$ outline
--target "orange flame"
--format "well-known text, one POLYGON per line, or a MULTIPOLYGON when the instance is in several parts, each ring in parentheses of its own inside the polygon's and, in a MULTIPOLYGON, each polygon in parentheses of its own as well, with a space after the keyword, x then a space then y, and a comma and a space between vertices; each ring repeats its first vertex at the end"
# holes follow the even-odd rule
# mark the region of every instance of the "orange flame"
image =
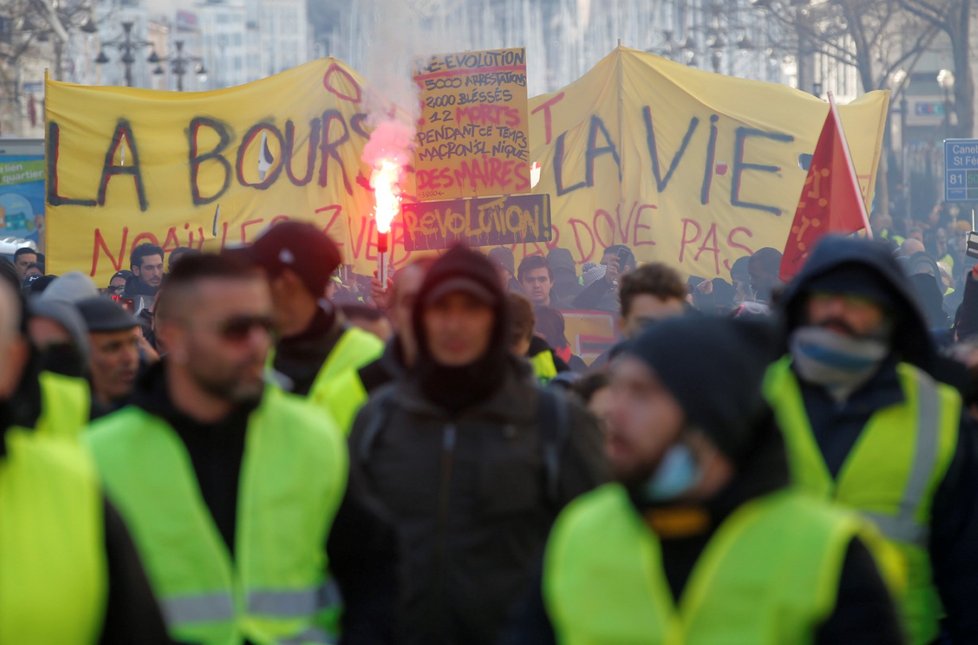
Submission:
POLYGON ((390 233, 392 220, 400 212, 401 194, 399 183, 401 171, 400 165, 388 159, 380 159, 371 175, 370 184, 375 194, 375 204, 374 215, 378 233, 390 233))

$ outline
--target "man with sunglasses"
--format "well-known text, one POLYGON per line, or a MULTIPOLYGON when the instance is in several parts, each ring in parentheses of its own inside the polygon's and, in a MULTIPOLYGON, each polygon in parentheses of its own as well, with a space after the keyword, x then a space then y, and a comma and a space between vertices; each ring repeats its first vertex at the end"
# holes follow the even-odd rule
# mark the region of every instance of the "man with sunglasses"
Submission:
POLYGON ((828 237, 816 247, 804 268, 785 291, 782 302, 788 335, 788 355, 771 366, 764 390, 785 436, 794 480, 805 490, 855 509, 871 519, 904 558, 909 580, 901 599, 904 622, 913 644, 935 643, 943 627, 953 642, 978 642, 978 615, 973 611, 978 593, 978 482, 974 428, 962 421, 960 397, 953 389, 932 379, 936 356, 923 319, 904 273, 885 245, 860 239, 828 237))
POLYGON ((139 381, 130 406, 96 423, 86 437, 109 492, 132 527, 175 641, 200 643, 329 642, 338 618, 338 591, 327 582, 335 551, 326 544, 346 487, 348 460, 342 435, 330 420, 302 400, 264 383, 265 363, 271 345, 272 301, 265 281, 233 258, 204 255, 184 258, 174 269, 162 294, 156 328, 169 353, 139 381))
POLYGON ((256 239, 251 246, 234 252, 260 269, 266 278, 273 302, 275 330, 279 338, 274 350, 273 368, 286 378, 291 392, 304 396, 331 415, 343 430, 348 430, 356 413, 367 398, 366 389, 356 371, 378 358, 384 350, 383 342, 370 334, 346 323, 340 311, 325 297, 330 276, 341 264, 341 255, 338 246, 316 226, 306 222, 288 221, 273 226, 256 239))

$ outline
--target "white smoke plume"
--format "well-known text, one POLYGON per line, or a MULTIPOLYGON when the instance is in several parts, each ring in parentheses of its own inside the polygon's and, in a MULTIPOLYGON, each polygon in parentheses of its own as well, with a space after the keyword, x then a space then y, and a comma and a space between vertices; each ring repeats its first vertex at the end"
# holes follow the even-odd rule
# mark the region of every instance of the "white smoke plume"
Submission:
POLYGON ((417 122, 420 116, 419 90, 413 80, 415 65, 433 54, 454 51, 459 39, 450 35, 450 26, 444 19, 455 3, 449 0, 361 0, 367 20, 364 75, 367 82, 366 105, 368 112, 367 126, 373 130, 362 154, 363 161, 376 170, 385 159, 403 168, 412 164, 417 122))

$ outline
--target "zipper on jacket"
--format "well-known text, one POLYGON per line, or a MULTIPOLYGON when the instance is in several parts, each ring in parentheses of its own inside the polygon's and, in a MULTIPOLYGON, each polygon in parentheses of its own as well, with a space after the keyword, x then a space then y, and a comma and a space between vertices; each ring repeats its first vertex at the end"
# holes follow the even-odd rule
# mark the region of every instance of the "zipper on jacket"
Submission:
POLYGON ((438 510, 436 526, 436 538, 437 550, 436 567, 438 586, 438 598, 441 606, 434 609, 439 623, 437 632, 441 638, 447 638, 450 630, 448 609, 450 601, 447 582, 448 538, 448 531, 450 496, 450 491, 454 462, 454 453, 457 440, 457 428, 454 424, 450 423, 443 428, 439 489, 438 510))

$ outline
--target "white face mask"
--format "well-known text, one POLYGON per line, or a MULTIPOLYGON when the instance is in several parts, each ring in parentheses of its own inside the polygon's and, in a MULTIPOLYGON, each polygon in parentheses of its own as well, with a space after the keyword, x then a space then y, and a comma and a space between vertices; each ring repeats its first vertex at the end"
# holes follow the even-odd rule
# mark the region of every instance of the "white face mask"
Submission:
POLYGON ((643 487, 646 497, 649 501, 660 502, 670 501, 678 498, 696 486, 702 476, 699 466, 691 450, 687 444, 681 442, 670 447, 663 457, 659 465, 643 487))

